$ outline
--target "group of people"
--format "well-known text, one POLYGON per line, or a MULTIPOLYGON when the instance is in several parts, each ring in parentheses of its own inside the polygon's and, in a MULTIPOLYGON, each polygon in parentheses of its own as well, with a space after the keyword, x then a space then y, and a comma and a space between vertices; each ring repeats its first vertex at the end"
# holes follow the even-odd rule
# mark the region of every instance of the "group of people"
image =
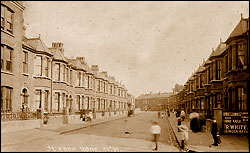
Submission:
POLYGON ((80 118, 82 121, 90 121, 91 122, 93 118, 93 114, 91 110, 89 110, 88 113, 85 111, 81 111, 80 118))

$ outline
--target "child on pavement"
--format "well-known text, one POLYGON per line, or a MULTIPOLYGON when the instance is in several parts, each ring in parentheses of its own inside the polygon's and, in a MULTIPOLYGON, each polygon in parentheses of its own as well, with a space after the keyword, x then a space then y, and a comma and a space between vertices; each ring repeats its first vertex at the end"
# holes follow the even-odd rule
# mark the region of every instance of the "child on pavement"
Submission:
POLYGON ((153 150, 157 151, 158 149, 158 143, 157 145, 158 138, 161 132, 161 127, 160 127, 155 120, 154 122, 153 120, 152 125, 150 130, 154 137, 155 147, 153 150))
POLYGON ((181 132, 181 136, 182 140, 181 145, 181 149, 185 151, 188 151, 187 143, 188 139, 188 127, 185 125, 180 125, 178 128, 178 132, 181 132))

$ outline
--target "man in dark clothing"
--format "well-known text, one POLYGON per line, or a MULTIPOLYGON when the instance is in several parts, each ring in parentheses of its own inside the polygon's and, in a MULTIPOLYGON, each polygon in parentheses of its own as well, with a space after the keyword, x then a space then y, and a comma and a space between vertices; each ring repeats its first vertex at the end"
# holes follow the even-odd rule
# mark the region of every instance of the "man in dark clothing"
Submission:
POLYGON ((217 123, 215 119, 213 118, 212 126, 211 133, 214 140, 214 143, 211 145, 218 146, 218 142, 217 133, 218 132, 217 123))

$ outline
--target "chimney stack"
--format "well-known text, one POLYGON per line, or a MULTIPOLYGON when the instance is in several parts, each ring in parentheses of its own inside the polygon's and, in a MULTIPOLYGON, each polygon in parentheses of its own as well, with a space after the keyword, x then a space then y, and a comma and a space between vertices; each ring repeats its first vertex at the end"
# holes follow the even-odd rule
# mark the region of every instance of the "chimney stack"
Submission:
POLYGON ((59 49, 59 50, 63 55, 64 57, 64 52, 63 43, 61 42, 52 42, 52 48, 59 49))
POLYGON ((76 59, 78 60, 83 64, 85 64, 85 57, 78 57, 77 55, 76 59))
POLYGON ((97 65, 91 65, 91 70, 94 72, 99 72, 99 66, 97 65))
POLYGON ((106 71, 102 71, 102 72, 107 78, 108 74, 106 71))

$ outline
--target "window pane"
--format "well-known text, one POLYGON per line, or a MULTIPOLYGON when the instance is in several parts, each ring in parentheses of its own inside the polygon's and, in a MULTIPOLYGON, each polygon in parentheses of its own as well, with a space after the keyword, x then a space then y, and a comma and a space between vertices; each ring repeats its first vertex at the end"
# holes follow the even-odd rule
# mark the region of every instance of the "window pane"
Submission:
POLYGON ((5 18, 4 17, 4 12, 5 8, 2 4, 1 7, 1 17, 5 18))
POLYGON ((7 47, 4 49, 4 56, 6 60, 11 61, 11 49, 7 47))
POLYGON ((10 9, 7 9, 6 14, 6 20, 11 23, 12 23, 12 16, 13 14, 10 9))
POLYGON ((35 75, 40 76, 42 75, 41 71, 42 67, 42 57, 41 56, 37 56, 35 60, 35 75))
POLYGON ((57 62, 57 64, 55 64, 55 80, 58 81, 60 80, 60 66, 57 62))

